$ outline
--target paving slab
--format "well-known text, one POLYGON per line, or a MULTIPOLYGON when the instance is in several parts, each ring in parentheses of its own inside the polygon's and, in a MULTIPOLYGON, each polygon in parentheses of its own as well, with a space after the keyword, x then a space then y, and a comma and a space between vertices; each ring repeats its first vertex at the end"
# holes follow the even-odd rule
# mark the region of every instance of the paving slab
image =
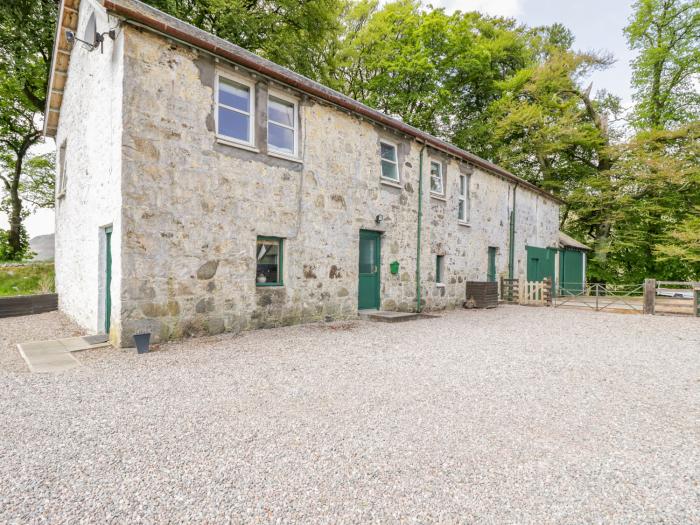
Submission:
POLYGON ((74 352, 109 346, 106 336, 102 335, 86 336, 52 340, 27 342, 18 344, 19 351, 31 372, 40 373, 56 373, 80 366, 80 362, 71 354, 74 352))

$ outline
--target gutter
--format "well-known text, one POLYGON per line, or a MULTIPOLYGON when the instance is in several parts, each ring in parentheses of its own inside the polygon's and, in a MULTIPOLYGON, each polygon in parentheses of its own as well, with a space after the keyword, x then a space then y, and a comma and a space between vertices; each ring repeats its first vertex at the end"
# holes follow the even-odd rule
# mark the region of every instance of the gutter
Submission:
POLYGON ((459 158, 496 175, 516 183, 559 204, 564 204, 563 200, 492 163, 405 123, 384 114, 329 88, 260 57, 242 48, 168 15, 137 0, 102 0, 104 7, 116 14, 145 27, 220 57, 322 100, 416 139, 425 145, 459 158))

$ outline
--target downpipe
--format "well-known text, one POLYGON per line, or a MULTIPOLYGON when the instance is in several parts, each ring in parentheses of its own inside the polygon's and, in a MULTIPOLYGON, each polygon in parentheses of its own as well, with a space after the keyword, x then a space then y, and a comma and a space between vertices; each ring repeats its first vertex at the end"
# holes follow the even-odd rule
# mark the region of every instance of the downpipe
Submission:
POLYGON ((423 188, 423 158, 426 145, 423 143, 419 156, 419 171, 418 194, 418 207, 417 230, 417 245, 416 268, 416 312, 420 313, 422 308, 421 307, 421 242, 422 220, 423 188))

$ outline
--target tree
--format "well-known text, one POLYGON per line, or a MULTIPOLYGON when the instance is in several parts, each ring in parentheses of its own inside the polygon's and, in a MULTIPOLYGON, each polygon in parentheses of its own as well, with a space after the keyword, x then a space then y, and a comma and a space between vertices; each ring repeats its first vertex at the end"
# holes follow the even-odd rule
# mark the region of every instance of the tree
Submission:
POLYGON ((22 222, 26 215, 21 195, 25 163, 32 147, 40 141, 42 135, 41 124, 44 111, 57 6, 56 0, 38 0, 30 2, 22 0, 6 0, 0 13, 0 148, 1 162, 0 181, 6 193, 2 206, 8 213, 10 228, 6 235, 7 241, 6 258, 19 259, 25 251, 22 238, 22 222))
POLYGON ((634 125, 639 129, 667 129, 682 123, 697 120, 700 115, 700 91, 698 87, 700 72, 700 0, 638 0, 634 5, 634 12, 625 31, 631 48, 640 51, 633 63, 633 75, 632 84, 635 89, 634 125))

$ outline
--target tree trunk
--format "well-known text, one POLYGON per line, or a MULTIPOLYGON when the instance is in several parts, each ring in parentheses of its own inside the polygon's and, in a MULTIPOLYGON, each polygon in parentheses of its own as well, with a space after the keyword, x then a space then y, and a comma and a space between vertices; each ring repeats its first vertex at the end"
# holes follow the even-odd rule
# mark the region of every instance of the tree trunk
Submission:
POLYGON ((9 195, 10 203, 8 244, 10 248, 9 259, 15 259, 22 255, 23 250, 22 241, 22 202, 19 195, 19 186, 23 162, 23 156, 18 156, 15 163, 15 168, 12 179, 9 186, 9 195))

